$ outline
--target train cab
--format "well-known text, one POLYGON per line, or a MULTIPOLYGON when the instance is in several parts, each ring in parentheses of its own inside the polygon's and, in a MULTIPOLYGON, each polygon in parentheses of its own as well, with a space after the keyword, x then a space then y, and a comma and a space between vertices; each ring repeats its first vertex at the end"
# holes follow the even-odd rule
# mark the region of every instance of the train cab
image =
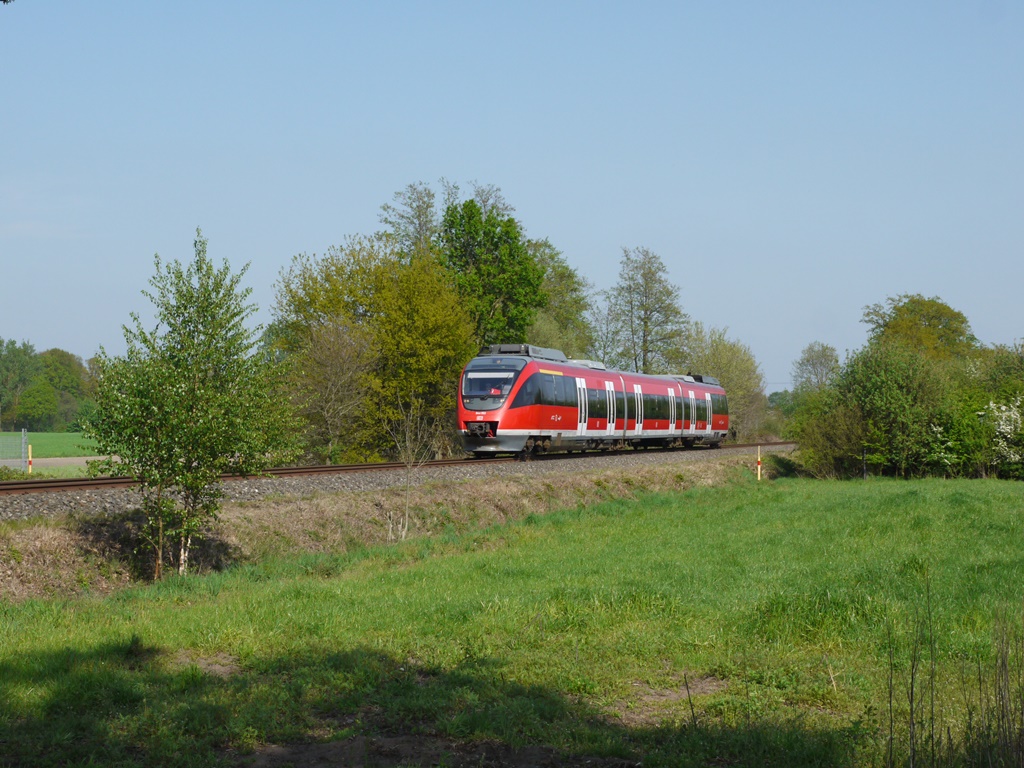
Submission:
POLYGON ((558 351, 522 344, 496 344, 485 348, 478 356, 471 359, 463 372, 459 395, 459 422, 465 450, 477 454, 519 453, 524 449, 529 435, 510 427, 507 412, 515 393, 520 389, 520 383, 529 379, 529 374, 537 371, 539 359, 566 362, 566 356, 558 351), (505 428, 499 432, 498 425, 505 421, 505 428))

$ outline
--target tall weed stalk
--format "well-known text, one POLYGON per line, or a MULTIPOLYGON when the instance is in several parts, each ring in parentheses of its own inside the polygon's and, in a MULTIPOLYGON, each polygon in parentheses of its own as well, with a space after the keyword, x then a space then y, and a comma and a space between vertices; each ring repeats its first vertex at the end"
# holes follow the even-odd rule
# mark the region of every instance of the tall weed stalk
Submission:
POLYGON ((991 657, 987 660, 979 659, 970 670, 965 662, 960 668, 958 679, 946 681, 940 679, 934 618, 930 590, 926 594, 924 610, 914 618, 906 647, 901 649, 891 625, 887 632, 889 646, 888 713, 889 718, 885 762, 886 768, 1021 768, 1024 764, 1024 622, 1011 623, 1004 614, 996 617, 991 657), (954 701, 954 692, 958 692, 960 701, 954 701))

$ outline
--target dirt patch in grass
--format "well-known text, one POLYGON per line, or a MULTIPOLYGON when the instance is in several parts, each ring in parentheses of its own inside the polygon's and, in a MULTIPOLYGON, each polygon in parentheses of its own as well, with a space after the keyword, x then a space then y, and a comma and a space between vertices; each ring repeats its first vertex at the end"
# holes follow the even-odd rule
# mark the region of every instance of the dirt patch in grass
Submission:
POLYGON ((233 676, 239 672, 240 668, 235 658, 227 654, 220 653, 209 656, 197 655, 181 649, 171 659, 171 667, 180 668, 194 666, 201 671, 212 676, 225 679, 233 676))
POLYGON ((697 706, 696 701, 701 697, 720 692, 727 687, 726 681, 709 675, 688 675, 684 673, 676 676, 664 687, 654 688, 644 683, 634 683, 635 695, 613 707, 614 717, 626 727, 655 727, 667 721, 681 721, 688 722, 696 717, 697 706))
MULTIPOLYGON (((749 458, 738 456, 707 461, 619 467, 583 472, 499 475, 485 480, 427 484, 374 491, 352 491, 226 504, 202 544, 195 546, 192 561, 195 571, 214 570, 239 562, 255 562, 270 556, 303 553, 343 553, 400 539, 403 527, 408 538, 458 534, 567 508, 584 507, 607 500, 633 497, 641 492, 668 491, 723 484, 742 466, 749 466, 749 458)), ((0 599, 14 600, 107 593, 147 578, 153 570, 142 561, 148 554, 144 542, 130 540, 136 526, 129 515, 90 518, 72 517, 36 523, 9 524, 0 529, 0 599)))

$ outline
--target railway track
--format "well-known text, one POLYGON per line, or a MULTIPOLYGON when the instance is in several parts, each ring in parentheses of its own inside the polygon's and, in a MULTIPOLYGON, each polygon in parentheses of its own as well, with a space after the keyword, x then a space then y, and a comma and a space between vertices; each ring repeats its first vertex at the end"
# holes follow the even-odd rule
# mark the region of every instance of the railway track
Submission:
MULTIPOLYGON (((0 481, 0 495, 100 490, 135 487, 139 483, 134 477, 113 477, 24 480, 0 481)), ((397 471, 409 468, 404 462, 379 463, 344 465, 323 465, 276 468, 265 470, 261 476, 282 477, 297 477, 315 475, 368 472, 397 471)), ((516 456, 491 458, 472 458, 428 461, 416 464, 412 469, 473 465, 477 466, 518 461, 516 456)), ((625 449, 613 451, 542 454, 533 458, 539 461, 580 459, 603 455, 622 455, 635 449, 625 449)), ((766 443, 731 444, 721 446, 721 450, 749 449, 760 446, 778 448, 793 443, 766 443)), ((224 475, 220 478, 225 482, 246 479, 244 475, 224 475)), ((655 453, 667 449, 648 449, 655 453)), ((709 450, 699 448, 693 450, 709 450)))

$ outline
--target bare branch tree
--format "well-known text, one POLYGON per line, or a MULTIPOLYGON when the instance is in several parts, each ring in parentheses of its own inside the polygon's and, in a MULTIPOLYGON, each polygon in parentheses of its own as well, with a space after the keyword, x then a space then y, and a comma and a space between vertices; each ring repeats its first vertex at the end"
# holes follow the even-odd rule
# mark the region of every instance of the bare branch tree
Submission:
POLYGON ((396 537, 405 541, 409 527, 411 499, 412 472, 430 460, 434 454, 433 448, 435 441, 436 426, 434 420, 428 415, 421 399, 413 395, 407 403, 399 401, 394 404, 395 410, 391 415, 383 417, 383 425, 395 446, 397 459, 404 464, 405 482, 405 494, 404 511, 401 518, 396 520, 393 510, 389 509, 385 513, 388 526, 388 541, 394 541, 396 537))
POLYGON ((373 368, 375 359, 370 336, 352 323, 339 318, 311 330, 301 351, 297 354, 292 367, 296 403, 307 424, 309 444, 320 448, 328 461, 334 461, 339 451, 343 450, 352 434, 356 415, 365 402, 367 387, 366 376, 373 368))

